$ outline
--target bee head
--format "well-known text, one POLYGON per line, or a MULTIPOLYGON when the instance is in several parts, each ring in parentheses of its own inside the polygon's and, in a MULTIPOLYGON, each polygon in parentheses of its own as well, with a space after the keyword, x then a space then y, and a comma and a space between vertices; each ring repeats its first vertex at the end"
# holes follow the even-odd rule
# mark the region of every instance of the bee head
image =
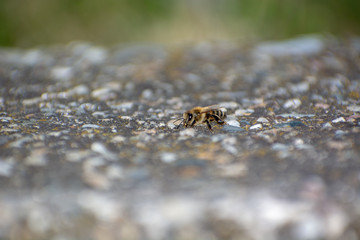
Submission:
POLYGON ((185 127, 188 127, 193 125, 194 119, 194 114, 189 112, 185 112, 183 116, 184 122, 183 122, 185 127))

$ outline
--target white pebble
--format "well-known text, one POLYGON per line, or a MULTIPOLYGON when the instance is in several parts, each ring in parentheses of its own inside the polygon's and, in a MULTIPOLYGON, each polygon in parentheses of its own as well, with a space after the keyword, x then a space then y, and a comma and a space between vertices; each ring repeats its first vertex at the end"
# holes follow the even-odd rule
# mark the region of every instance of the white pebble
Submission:
POLYGON ((60 137, 62 133, 61 131, 52 131, 54 132, 50 132, 49 131, 48 136, 60 137))
POLYGON ((296 56, 302 56, 315 54, 323 50, 324 44, 321 39, 315 36, 304 36, 306 37, 301 37, 293 39, 282 41, 272 42, 268 42, 262 43, 255 48, 254 53, 255 56, 262 55, 269 55, 278 57, 295 55, 296 56))
POLYGON ((231 119, 233 120, 226 121, 227 124, 232 126, 239 127, 240 127, 240 123, 236 120, 231 119))
MULTIPOLYGON (((16 140, 10 144, 9 143, 9 147, 18 148, 20 148, 25 144, 32 141, 33 139, 29 136, 24 136, 26 137, 21 137, 21 138, 16 140)), ((2 130, 3 132, 3 129, 2 130)))
POLYGON ((116 220, 119 216, 120 211, 117 201, 113 200, 107 196, 98 193, 87 191, 89 192, 84 192, 79 195, 78 200, 79 205, 84 209, 95 215, 96 218, 101 221, 106 222, 112 222, 116 220))
POLYGON ((302 82, 300 83, 291 85, 290 87, 292 92, 295 93, 303 93, 308 91, 310 87, 310 84, 307 82, 302 82))
POLYGON ((106 59, 108 55, 108 53, 106 49, 101 47, 92 47, 83 52, 83 55, 81 61, 92 64, 99 64, 103 63, 106 59))
POLYGON ((116 98, 116 94, 112 91, 114 90, 110 88, 99 88, 97 89, 96 89, 91 92, 91 96, 94 98, 105 101, 106 100, 112 99, 116 98))
POLYGON ((3 122, 9 122, 14 119, 10 117, 0 117, 0 121, 3 122))
POLYGON ((67 151, 65 155, 66 156, 65 159, 70 162, 79 162, 85 159, 89 156, 89 150, 74 150, 70 151, 67 151))
POLYGON ((117 158, 116 154, 108 150, 105 145, 99 142, 94 142, 91 146, 91 150, 97 153, 102 155, 104 157, 109 160, 116 160, 117 158))
POLYGON ((13 167, 14 164, 10 162, 6 161, 4 161, 0 160, 0 176, 8 177, 11 176, 12 171, 13 167))
POLYGON ((219 171, 220 169, 219 175, 223 177, 234 178, 243 176, 247 174, 248 170, 247 166, 243 163, 236 163, 238 164, 233 164, 229 165, 219 166, 219 171))
POLYGON ((122 121, 123 120, 127 120, 130 121, 134 119, 130 116, 121 116, 122 121))
POLYGON ((285 144, 279 143, 275 143, 271 146, 272 150, 279 151, 285 151, 289 150, 289 147, 285 144))
POLYGON ((219 106, 227 109, 234 109, 240 106, 239 105, 237 102, 232 101, 230 102, 223 102, 219 104, 219 106))
POLYGON ((109 179, 122 179, 124 176, 123 169, 119 166, 109 166, 106 171, 106 174, 109 179))
POLYGON ((143 94, 141 94, 143 98, 148 100, 153 98, 154 95, 152 90, 150 89, 146 89, 141 93, 143 94))
POLYGON ((239 109, 235 111, 235 116, 246 116, 251 114, 255 111, 252 109, 239 109))
POLYGON ((111 105, 111 108, 116 109, 123 111, 129 110, 133 108, 134 104, 134 102, 123 102, 115 105, 111 105))
POLYGON ((116 136, 112 138, 112 142, 119 143, 124 143, 126 141, 126 137, 119 135, 117 136, 116 136))
POLYGON ((92 113, 92 116, 100 118, 105 118, 106 114, 105 112, 101 111, 96 111, 92 113))
POLYGON ((49 230, 53 223, 52 222, 52 216, 53 216, 48 209, 43 208, 45 207, 36 206, 32 206, 32 209, 31 207, 29 213, 27 216, 27 222, 30 229, 35 232, 40 234, 44 234, 49 230))
POLYGON ((95 124, 85 124, 81 126, 83 127, 81 128, 100 128, 100 126, 95 124))
POLYGON ((325 128, 332 128, 333 127, 330 122, 328 122, 324 124, 322 128, 324 129, 325 128))
POLYGON ((46 165, 47 161, 46 154, 46 150, 42 148, 38 149, 36 149, 32 151, 30 155, 25 159, 25 163, 30 166, 42 166, 46 165))
POLYGON ((351 105, 346 108, 350 111, 356 112, 360 112, 360 105, 351 105))
POLYGON ((176 161, 177 157, 175 153, 165 152, 161 154, 160 158, 162 162, 169 163, 176 161))
POLYGON ((252 130, 257 130, 262 129, 262 124, 258 123, 260 124, 256 124, 250 127, 249 129, 252 130))
POLYGON ((195 135, 195 129, 193 128, 188 128, 184 130, 183 129, 180 133, 180 136, 185 136, 194 137, 195 135))
POLYGON ((338 118, 337 118, 333 120, 332 119, 332 123, 346 122, 347 121, 343 118, 345 117, 340 117, 338 118))
POLYGON ((43 99, 39 97, 35 97, 37 98, 25 99, 22 101, 23 105, 27 106, 31 105, 35 105, 39 104, 42 100, 43 99))
POLYGON ((76 86, 73 88, 68 90, 67 92, 68 96, 74 96, 78 95, 79 96, 84 95, 88 95, 89 93, 89 89, 85 84, 81 84, 81 85, 76 86))
POLYGON ((297 98, 293 99, 287 100, 283 106, 285 108, 294 108, 294 109, 298 108, 301 104, 301 100, 297 98))
POLYGON ((269 123, 269 120, 264 117, 261 117, 256 120, 256 121, 260 123, 269 123))
POLYGON ((68 81, 73 78, 74 73, 71 67, 66 67, 60 66, 58 67, 54 67, 51 72, 50 74, 51 78, 56 79, 54 80, 64 81, 68 81))

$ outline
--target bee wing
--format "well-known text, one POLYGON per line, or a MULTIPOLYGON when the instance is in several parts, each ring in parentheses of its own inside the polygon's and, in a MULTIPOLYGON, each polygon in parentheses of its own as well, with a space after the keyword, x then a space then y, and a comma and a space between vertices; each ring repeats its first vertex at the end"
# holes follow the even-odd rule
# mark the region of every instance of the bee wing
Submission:
POLYGON ((205 113, 215 110, 220 110, 224 112, 228 111, 225 109, 227 108, 222 107, 219 105, 209 105, 211 106, 204 107, 201 113, 205 113))

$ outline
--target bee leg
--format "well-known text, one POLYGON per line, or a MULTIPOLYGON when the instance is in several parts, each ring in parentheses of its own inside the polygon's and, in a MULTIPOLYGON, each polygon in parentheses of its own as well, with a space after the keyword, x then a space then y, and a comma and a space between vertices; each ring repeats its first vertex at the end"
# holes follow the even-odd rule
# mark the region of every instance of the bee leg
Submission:
POLYGON ((209 129, 209 130, 213 130, 212 129, 211 125, 208 120, 204 121, 206 122, 207 126, 209 129))
POLYGON ((212 115, 212 116, 216 121, 217 123, 221 125, 225 123, 222 119, 219 119, 221 118, 217 115, 212 115))

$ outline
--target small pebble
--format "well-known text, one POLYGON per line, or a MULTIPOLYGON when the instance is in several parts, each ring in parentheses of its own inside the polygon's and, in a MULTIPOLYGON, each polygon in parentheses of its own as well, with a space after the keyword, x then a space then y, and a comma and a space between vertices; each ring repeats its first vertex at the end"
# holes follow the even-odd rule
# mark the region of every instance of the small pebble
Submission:
POLYGON ((187 128, 185 129, 181 131, 180 130, 180 134, 179 132, 180 136, 185 137, 183 136, 194 137, 195 135, 195 129, 193 128, 187 128))
POLYGON ((341 117, 337 118, 333 120, 332 119, 332 123, 346 122, 345 118, 344 117, 341 117))
POLYGON ((18 139, 11 143, 10 144, 9 146, 15 148, 19 148, 23 147, 24 144, 34 141, 33 140, 30 136, 24 136, 26 137, 22 137, 18 139))
POLYGON ((63 81, 68 81, 72 79, 74 75, 72 67, 57 67, 53 68, 50 74, 51 76, 54 80, 63 81))
POLYGON ((108 196, 101 193, 90 191, 84 191, 79 194, 77 201, 80 207, 81 207, 95 216, 96 218, 104 223, 110 223, 115 221, 119 216, 120 211, 119 206, 119 202, 112 199, 108 196))
POLYGON ((0 160, 0 176, 7 177, 11 176, 14 164, 12 162, 0 160))
MULTIPOLYGON (((10 133, 19 132, 20 130, 19 129, 7 128, 6 129, 5 127, 1 129, 1 132, 4 133, 10 133)), ((14 146, 13 144, 12 146, 14 146)))
POLYGON ((99 118, 106 118, 107 114, 104 112, 100 111, 96 111, 92 113, 92 116, 99 118))
POLYGON ((131 121, 134 119, 130 116, 120 116, 121 119, 131 121))
POLYGON ((62 133, 61 131, 56 131, 48 133, 48 136, 59 137, 63 134, 62 133))
POLYGON ((97 167, 106 165, 105 164, 105 162, 102 158, 98 157, 94 157, 84 161, 83 166, 82 176, 85 183, 91 187, 97 189, 106 190, 110 188, 111 186, 111 182, 105 174, 100 172, 97 168, 97 167))
POLYGON ((269 120, 264 117, 261 117, 257 119, 256 122, 263 123, 269 123, 269 120))
POLYGON ((239 109, 235 111, 235 116, 247 116, 251 115, 254 111, 253 109, 239 109))
POLYGON ((297 127, 306 126, 303 122, 294 120, 295 121, 291 121, 287 123, 290 127, 297 127))
POLYGON ((342 139, 346 133, 345 131, 341 130, 336 130, 334 137, 337 139, 342 139))
POLYGON ((91 92, 91 96, 99 100, 106 101, 111 99, 115 99, 117 96, 113 89, 109 88, 99 88, 97 89, 96 89, 91 92))
POLYGON ((25 51, 22 55, 20 59, 18 59, 18 62, 22 64, 31 66, 42 65, 54 64, 52 56, 38 49, 32 49, 25 51))
POLYGON ((294 55, 297 56, 311 55, 316 54, 323 50, 324 44, 321 39, 315 36, 304 36, 306 37, 301 37, 293 39, 283 41, 273 42, 268 42, 262 43, 255 48, 254 54, 256 55, 267 54, 272 56, 281 57, 294 55))
POLYGON ((332 124, 330 122, 326 122, 328 123, 323 124, 322 128, 324 129, 329 128, 327 129, 333 128, 332 124))
POLYGON ((275 143, 271 146, 272 150, 281 151, 287 151, 289 150, 289 146, 281 143, 275 143))
POLYGON ((291 108, 295 109, 299 107, 301 104, 301 100, 297 98, 293 99, 291 99, 286 101, 283 106, 285 108, 291 108))
POLYGON ((27 156, 25 160, 25 164, 31 166, 45 166, 47 163, 46 149, 42 148, 38 149, 36 149, 31 152, 29 156, 27 156))
POLYGON ((235 178, 244 176, 248 173, 248 169, 246 165, 243 163, 236 163, 238 164, 222 165, 218 167, 219 172, 218 174, 222 177, 231 178, 235 178))
POLYGON ((235 109, 239 107, 239 103, 235 102, 231 101, 233 102, 222 102, 218 104, 219 106, 227 109, 235 109))
POLYGON ((154 96, 154 94, 152 90, 150 89, 146 89, 142 92, 141 96, 143 96, 141 97, 147 100, 151 100, 154 96))
POLYGON ((161 161, 166 163, 170 163, 176 161, 177 157, 178 156, 174 153, 169 152, 165 152, 161 154, 160 157, 161 161))
POLYGON ((134 106, 135 105, 134 102, 123 102, 118 104, 112 105, 111 104, 111 108, 120 110, 125 111, 132 109, 134 106))
POLYGON ((110 165, 112 166, 108 166, 106 170, 106 174, 109 179, 123 179, 124 177, 124 172, 123 168, 122 168, 119 166, 110 165))
POLYGON ((262 129, 263 125, 262 127, 262 124, 258 123, 260 124, 256 124, 248 128, 251 130, 257 130, 262 129))
POLYGON ((360 105, 351 105, 346 108, 350 111, 356 112, 360 112, 360 105))
POLYGON ((82 62, 88 63, 96 65, 103 63, 106 59, 108 55, 108 51, 104 48, 100 47, 90 47, 83 52, 81 59, 82 62))
POLYGON ((231 125, 226 124, 226 125, 223 126, 222 130, 228 132, 232 133, 241 132, 245 131, 245 129, 231 125))
POLYGON ((79 162, 83 160, 89 156, 90 155, 89 150, 74 150, 70 151, 67 151, 65 155, 65 159, 70 162, 79 162))
POLYGON ((285 118, 297 118, 297 119, 306 117, 311 118, 315 116, 315 114, 307 114, 291 113, 287 113, 285 114, 281 114, 277 115, 277 116, 285 118))
POLYGON ((290 88, 292 93, 304 93, 308 91, 310 87, 310 84, 307 82, 302 82, 300 83, 291 85, 290 88))
POLYGON ((40 101, 41 103, 43 99, 40 97, 36 97, 38 98, 25 99, 22 101, 23 105, 28 106, 32 105, 36 105, 40 103, 40 101))
POLYGON ((117 158, 116 154, 115 154, 107 149, 105 145, 100 142, 94 142, 91 146, 91 150, 102 155, 104 157, 109 160, 116 160, 117 158))
POLYGON ((227 124, 231 126, 238 127, 240 127, 240 123, 236 120, 230 120, 226 121, 227 124))
POLYGON ((9 122, 14 119, 11 117, 0 117, 0 121, 3 122, 9 122))
POLYGON ((77 86, 73 88, 72 88, 67 91, 68 97, 79 96, 88 95, 90 92, 89 88, 84 84, 82 84, 77 86))
POLYGON ((82 128, 96 128, 94 129, 100 128, 100 126, 95 124, 86 124, 82 125, 82 128))
POLYGON ((113 137, 111 141, 117 143, 122 143, 126 142, 126 137, 120 135, 116 135, 118 136, 113 137))
POLYGON ((30 230, 37 233, 38 234, 44 234, 51 228, 54 223, 53 222, 53 216, 50 210, 46 208, 41 206, 33 205, 30 209, 29 213, 28 213, 26 221, 30 230))
POLYGON ((316 103, 315 106, 316 108, 320 108, 325 110, 329 108, 331 106, 329 104, 321 103, 316 103))

